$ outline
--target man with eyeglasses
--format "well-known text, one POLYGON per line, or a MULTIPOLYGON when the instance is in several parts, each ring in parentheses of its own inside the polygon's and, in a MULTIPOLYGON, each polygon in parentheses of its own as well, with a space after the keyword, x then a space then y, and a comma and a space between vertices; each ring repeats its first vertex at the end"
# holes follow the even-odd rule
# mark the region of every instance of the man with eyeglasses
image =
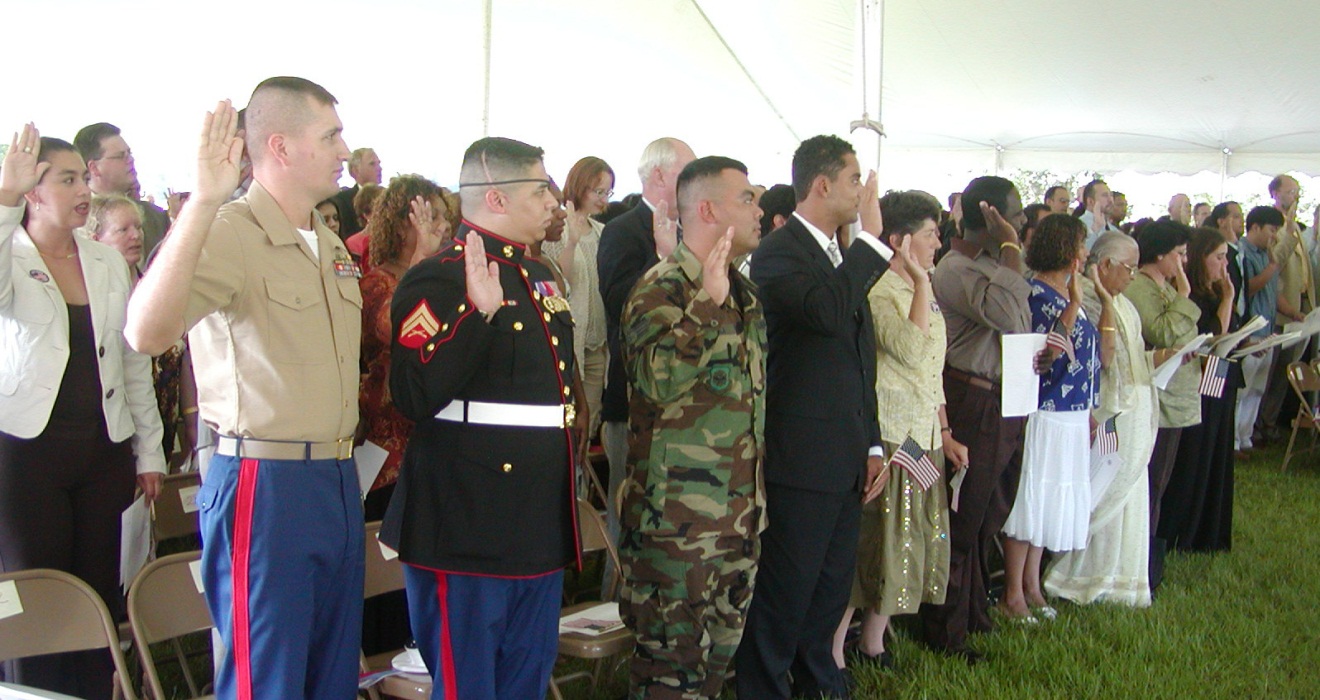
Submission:
POLYGON ((153 204, 140 200, 140 187, 132 151, 117 126, 103 122, 86 126, 75 135, 74 144, 86 162, 90 178, 89 185, 95 195, 123 195, 136 201, 143 214, 142 229, 144 259, 151 259, 150 254, 160 242, 170 227, 170 219, 168 213, 153 204))
POLYGON ((573 324, 569 306, 550 269, 528 250, 543 238, 558 205, 539 148, 507 138, 489 137, 473 142, 464 155, 459 184, 464 220, 452 244, 409 270, 399 284, 391 305, 394 338, 390 381, 394 404, 415 423, 397 487, 382 527, 380 540, 398 551, 405 568, 412 631, 435 684, 434 698, 542 698, 556 659, 563 569, 577 558, 573 473, 573 324))

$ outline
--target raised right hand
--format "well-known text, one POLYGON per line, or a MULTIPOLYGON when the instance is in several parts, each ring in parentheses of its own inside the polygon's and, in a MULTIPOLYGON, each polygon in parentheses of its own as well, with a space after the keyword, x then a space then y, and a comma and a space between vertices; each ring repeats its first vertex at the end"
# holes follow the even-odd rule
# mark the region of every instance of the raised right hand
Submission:
POLYGON ((586 214, 577 210, 576 205, 569 200, 566 204, 567 218, 565 224, 565 233, 567 241, 570 245, 576 246, 591 230, 591 226, 586 214))
POLYGON ((1103 305, 1107 305, 1113 302, 1113 295, 1105 287, 1100 279, 1098 270, 1100 265, 1096 265, 1091 268, 1088 276, 1095 286, 1097 296, 1101 301, 1103 305))
POLYGON ((466 239, 465 268, 467 295, 477 309, 488 317, 499 309, 504 297, 499 275, 498 264, 492 261, 488 262, 481 236, 475 232, 469 232, 466 239))
POLYGON ((1020 245, 1018 235, 1012 224, 1007 221, 997 209, 984 201, 979 204, 987 225, 987 231, 998 244, 1009 243, 1020 245))
POLYGON ((39 163, 40 147, 40 134, 33 123, 26 123, 19 132, 14 134, 8 150, 0 167, 0 204, 7 206, 17 206, 24 195, 34 189, 41 177, 50 166, 50 163, 39 163))
POLYGON ((911 251, 912 239, 912 235, 905 235, 899 247, 899 253, 902 260, 905 272, 913 279, 914 286, 924 280, 929 281, 929 276, 911 251))
POLYGON ((435 216, 431 202, 422 196, 418 195, 409 203, 410 211, 408 217, 410 223, 415 230, 416 242, 414 260, 420 260, 435 254, 446 240, 441 234, 440 218, 435 216))
POLYGON ((731 249, 731 242, 735 232, 734 227, 729 227, 725 234, 715 244, 703 264, 702 281, 702 287, 717 305, 723 305, 728 297, 730 289, 730 282, 728 274, 729 267, 728 262, 731 249))
POLYGON ((243 140, 236 138, 237 113, 228 100, 223 100, 217 104, 215 112, 207 112, 199 139, 197 187, 192 197, 205 204, 218 205, 227 201, 239 184, 243 146, 243 140))
POLYGON ((873 169, 869 174, 863 189, 862 200, 859 209, 861 230, 880 238, 883 234, 883 219, 879 204, 879 198, 878 193, 879 185, 876 173, 873 169))
POLYGON ((674 251, 678 242, 677 220, 670 219, 667 202, 661 201, 656 206, 653 217, 653 230, 656 254, 659 259, 665 259, 674 251))

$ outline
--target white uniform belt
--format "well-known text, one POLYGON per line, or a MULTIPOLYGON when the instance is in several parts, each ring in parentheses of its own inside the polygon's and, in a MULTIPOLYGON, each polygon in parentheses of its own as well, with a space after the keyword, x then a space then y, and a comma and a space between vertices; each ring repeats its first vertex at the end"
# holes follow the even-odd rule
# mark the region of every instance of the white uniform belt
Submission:
POLYGON ((435 419, 454 422, 501 426, 563 428, 566 421, 566 405, 535 405, 498 403, 474 401, 454 400, 436 414, 435 419))
POLYGON ((333 459, 344 460, 352 457, 353 445, 353 438, 349 437, 331 442, 277 441, 219 435, 216 448, 217 454, 242 458, 281 460, 320 460, 333 459))

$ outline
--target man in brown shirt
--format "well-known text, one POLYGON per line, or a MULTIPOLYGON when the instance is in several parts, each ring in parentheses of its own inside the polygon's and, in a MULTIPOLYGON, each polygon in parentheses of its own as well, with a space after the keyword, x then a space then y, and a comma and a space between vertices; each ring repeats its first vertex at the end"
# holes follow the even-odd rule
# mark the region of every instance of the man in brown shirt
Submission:
POLYGON ((934 648, 966 659, 971 665, 983 657, 965 645, 968 631, 990 631, 987 596, 989 573, 986 556, 1011 509, 1016 492, 1022 453, 1023 418, 1004 418, 1000 415, 1001 335, 1030 331, 1029 285, 1021 274, 1023 255, 1017 232, 1025 221, 1019 193, 1009 180, 988 176, 972 180, 963 194, 962 236, 953 240, 950 252, 937 265, 932 279, 934 294, 945 317, 948 336, 945 376, 946 410, 955 439, 965 444, 973 457, 961 487, 957 509, 950 513, 951 559, 945 604, 921 606, 926 642, 934 648))
POLYGON ((312 214, 315 204, 333 193, 347 153, 331 94, 309 80, 271 77, 256 87, 246 111, 246 138, 256 180, 245 197, 223 204, 238 184, 243 142, 235 137, 236 113, 226 101, 207 117, 199 151, 199 182, 158 257, 132 299, 126 336, 137 350, 155 355, 189 329, 202 418, 220 437, 198 499, 203 535, 202 576, 211 613, 227 649, 216 677, 216 695, 221 698, 348 698, 356 692, 364 550, 361 498, 350 449, 358 418, 357 377, 362 302, 357 283, 358 271, 339 239, 312 214))

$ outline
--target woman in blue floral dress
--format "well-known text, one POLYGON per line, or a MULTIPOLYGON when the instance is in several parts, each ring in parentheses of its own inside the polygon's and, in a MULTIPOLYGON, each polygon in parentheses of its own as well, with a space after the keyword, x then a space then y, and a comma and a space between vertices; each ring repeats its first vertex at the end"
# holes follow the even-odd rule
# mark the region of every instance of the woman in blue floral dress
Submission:
POLYGON ((1066 551, 1086 548, 1090 510, 1090 456, 1091 410, 1098 402, 1100 361, 1097 329, 1082 309, 1081 276, 1086 257, 1084 224, 1067 215, 1052 215, 1042 220, 1026 252, 1026 263, 1034 272, 1029 300, 1034 333, 1057 334, 1060 341, 1049 346, 1055 357, 1049 371, 1040 378, 1039 409, 1027 421, 1021 477, 1013 507, 1005 526, 1005 593, 997 607, 1008 618, 1035 621, 1032 611, 1048 619, 1057 614, 1041 593, 1040 569, 1043 550, 1066 551))

